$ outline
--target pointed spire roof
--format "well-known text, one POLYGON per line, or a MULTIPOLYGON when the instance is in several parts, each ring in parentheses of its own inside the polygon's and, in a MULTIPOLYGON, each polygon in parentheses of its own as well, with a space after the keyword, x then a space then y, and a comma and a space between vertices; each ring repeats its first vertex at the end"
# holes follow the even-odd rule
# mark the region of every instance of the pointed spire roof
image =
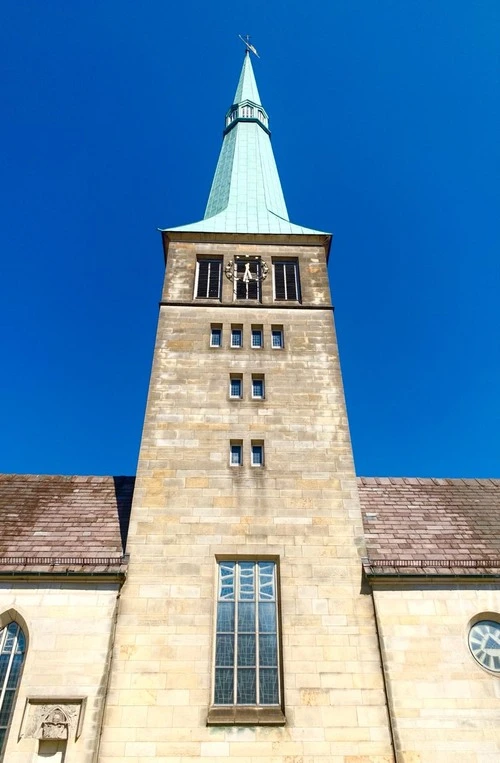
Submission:
POLYGON ((165 230, 192 232, 306 234, 324 234, 324 232, 303 227, 290 222, 270 139, 269 122, 267 114, 261 103, 250 55, 247 49, 233 103, 227 113, 223 142, 203 221, 165 230))
POLYGON ((261 106, 261 102, 254 73, 249 50, 247 49, 245 53, 245 56, 237 88, 234 99, 235 104, 239 103, 245 100, 249 100, 261 106))

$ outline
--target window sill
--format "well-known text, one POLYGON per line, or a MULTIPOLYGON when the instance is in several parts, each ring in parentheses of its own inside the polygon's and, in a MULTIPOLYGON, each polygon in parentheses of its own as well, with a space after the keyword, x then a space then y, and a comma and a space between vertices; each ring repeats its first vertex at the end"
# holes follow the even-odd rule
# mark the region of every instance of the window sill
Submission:
POLYGON ((209 707, 207 719, 207 726, 225 725, 274 726, 282 726, 286 724, 286 718, 280 707, 223 706, 209 707))

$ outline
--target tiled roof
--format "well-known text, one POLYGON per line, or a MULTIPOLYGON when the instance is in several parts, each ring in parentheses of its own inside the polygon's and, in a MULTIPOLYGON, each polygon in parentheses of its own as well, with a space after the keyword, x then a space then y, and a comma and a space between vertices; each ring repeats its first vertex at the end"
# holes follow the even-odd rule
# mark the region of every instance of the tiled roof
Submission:
POLYGON ((0 475, 0 572, 56 572, 119 573, 125 570, 123 555, 135 479, 131 477, 118 477, 30 475, 0 475))
POLYGON ((369 574, 449 574, 470 575, 500 573, 500 480, 395 478, 359 478, 358 483, 368 556, 365 567, 369 574))

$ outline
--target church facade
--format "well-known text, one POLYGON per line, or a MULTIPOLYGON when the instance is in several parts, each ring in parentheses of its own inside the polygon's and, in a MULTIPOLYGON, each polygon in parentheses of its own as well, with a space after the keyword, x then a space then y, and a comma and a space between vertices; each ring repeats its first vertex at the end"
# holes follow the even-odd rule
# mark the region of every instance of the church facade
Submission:
POLYGON ((70 763, 172 763, 234 759, 244 763, 436 763, 490 763, 500 760, 500 480, 357 478, 354 470, 327 270, 331 235, 290 222, 270 141, 269 117, 261 101, 247 50, 233 103, 226 114, 222 147, 203 221, 162 231, 166 267, 149 393, 136 477, 65 477, 4 475, 0 482, 0 760, 15 763, 47 760, 70 763))

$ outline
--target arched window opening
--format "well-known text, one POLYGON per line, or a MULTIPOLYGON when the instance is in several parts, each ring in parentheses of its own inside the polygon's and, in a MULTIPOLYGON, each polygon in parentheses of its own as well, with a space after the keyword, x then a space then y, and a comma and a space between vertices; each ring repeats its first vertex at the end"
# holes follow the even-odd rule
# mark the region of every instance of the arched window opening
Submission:
POLYGON ((19 683, 26 650, 26 641, 24 633, 18 623, 11 622, 0 630, 0 759, 2 758, 9 727, 11 722, 15 698, 19 683))

